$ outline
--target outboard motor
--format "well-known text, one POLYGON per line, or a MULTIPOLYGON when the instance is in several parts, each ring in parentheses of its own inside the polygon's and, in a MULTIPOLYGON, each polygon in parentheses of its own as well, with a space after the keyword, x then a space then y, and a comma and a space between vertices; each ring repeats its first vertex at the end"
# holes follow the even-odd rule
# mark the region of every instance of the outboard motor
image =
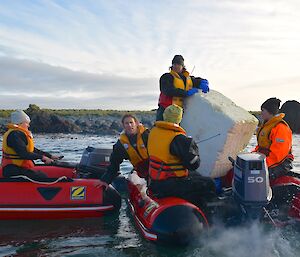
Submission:
POLYGON ((81 177, 88 178, 101 178, 101 177, 106 171, 106 167, 109 165, 110 155, 112 151, 111 149, 103 149, 91 147, 90 146, 85 149, 83 153, 79 164, 78 167, 81 177))
MULTIPOLYGON (((101 179, 102 175, 107 171, 107 166, 109 166, 110 162, 110 156, 112 152, 112 149, 108 149, 96 148, 88 146, 84 151, 81 158, 79 165, 80 173, 82 177, 89 178, 97 178, 101 179)), ((113 180, 112 184, 115 189, 120 193, 123 193, 128 191, 127 184, 127 182, 124 176, 119 176, 113 180)))
POLYGON ((243 153, 238 155, 234 165, 233 193, 233 196, 240 206, 243 213, 246 218, 255 219, 261 217, 262 213, 262 208, 268 204, 272 197, 272 192, 271 188, 269 184, 269 178, 268 171, 266 163, 266 155, 259 153, 243 153))
POLYGON ((110 155, 112 151, 112 149, 106 149, 96 148, 88 146, 84 151, 81 158, 80 163, 80 165, 85 166, 104 167, 104 168, 109 165, 110 155))

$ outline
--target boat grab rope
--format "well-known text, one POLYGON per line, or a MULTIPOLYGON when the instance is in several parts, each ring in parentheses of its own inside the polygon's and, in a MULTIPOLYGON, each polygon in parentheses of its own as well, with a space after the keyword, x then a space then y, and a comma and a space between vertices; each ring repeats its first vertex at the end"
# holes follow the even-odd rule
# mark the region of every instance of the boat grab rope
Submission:
POLYGON ((197 144, 207 141, 221 135, 221 133, 217 133, 219 134, 214 135, 202 140, 196 141, 197 144))
POLYGON ((63 180, 67 180, 67 177, 66 176, 62 176, 56 179, 55 181, 51 182, 47 182, 37 181, 30 178, 26 176, 22 175, 17 175, 19 176, 13 176, 9 178, 22 178, 29 181, 33 183, 40 184, 48 185, 52 185, 59 182, 63 180))

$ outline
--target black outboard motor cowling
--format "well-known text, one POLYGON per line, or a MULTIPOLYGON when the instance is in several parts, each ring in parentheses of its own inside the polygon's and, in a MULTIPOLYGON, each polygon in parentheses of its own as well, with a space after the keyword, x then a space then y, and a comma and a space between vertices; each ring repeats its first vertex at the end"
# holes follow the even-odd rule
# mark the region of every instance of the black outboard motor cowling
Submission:
POLYGON ((269 182, 269 178, 268 171, 266 163, 266 155, 259 153, 242 153, 237 156, 234 167, 233 191, 233 195, 235 199, 239 204, 241 208, 244 215, 248 218, 255 219, 260 217, 262 213, 262 208, 268 204, 272 197, 272 191, 269 182))
POLYGON ((110 155, 112 151, 112 149, 106 149, 96 148, 88 146, 84 151, 81 158, 80 163, 80 165, 85 166, 105 167, 109 165, 110 155))
POLYGON ((98 178, 100 179, 105 172, 107 167, 110 163, 110 155, 112 151, 111 149, 103 149, 91 147, 90 146, 85 149, 83 153, 79 164, 77 168, 81 177, 86 178, 98 178))
MULTIPOLYGON (((80 176, 84 178, 94 178, 101 179, 104 173, 107 172, 107 168, 110 163, 110 156, 113 150, 112 149, 96 148, 88 146, 84 151, 81 158, 78 168, 80 172, 80 176)), ((128 191, 127 185, 127 181, 124 176, 118 176, 113 180, 112 185, 119 193, 123 193, 128 191)), ((111 193, 110 196, 111 198, 111 193)))

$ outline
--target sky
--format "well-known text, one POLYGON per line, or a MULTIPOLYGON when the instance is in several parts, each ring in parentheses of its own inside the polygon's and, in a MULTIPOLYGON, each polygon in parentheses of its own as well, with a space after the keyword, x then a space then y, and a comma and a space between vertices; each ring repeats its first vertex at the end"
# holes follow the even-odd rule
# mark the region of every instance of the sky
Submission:
POLYGON ((219 91, 238 105, 248 110, 259 110, 261 103, 270 97, 280 98, 283 102, 290 100, 300 101, 300 0, 200 0, 172 1, 166 0, 122 1, 82 0, 57 1, 41 0, 36 1, 26 0, 0 0, 0 109, 26 109, 29 104, 36 104, 42 108, 51 108, 55 109, 68 108, 133 110, 149 110, 157 108, 159 93, 159 77, 167 71, 175 54, 180 54, 184 56, 186 66, 193 76, 205 78, 209 81, 211 89, 219 91))

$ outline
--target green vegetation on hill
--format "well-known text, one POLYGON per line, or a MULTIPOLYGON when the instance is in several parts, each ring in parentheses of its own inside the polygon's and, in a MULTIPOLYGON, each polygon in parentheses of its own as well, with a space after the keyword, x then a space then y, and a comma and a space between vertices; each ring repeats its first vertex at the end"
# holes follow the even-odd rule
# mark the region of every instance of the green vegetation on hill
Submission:
POLYGON ((151 114, 155 112, 153 111, 127 111, 111 110, 91 109, 42 109, 45 111, 62 116, 85 116, 89 115, 102 116, 109 116, 120 117, 127 113, 136 114, 134 115, 151 114))
MULTIPOLYGON (((86 116, 90 115, 101 116, 109 116, 120 117, 127 113, 129 113, 137 115, 154 114, 155 112, 154 110, 148 111, 137 111, 139 110, 133 111, 129 111, 111 110, 91 109, 42 109, 36 105, 34 104, 30 104, 28 109, 34 110, 36 111, 40 110, 44 111, 48 113, 55 114, 61 116, 86 116)), ((0 110, 0 117, 1 117, 5 118, 10 116, 10 113, 15 110, 0 110)))
MULTIPOLYGON (((133 111, 109 110, 93 109, 42 109, 38 106, 34 104, 30 104, 28 109, 34 110, 39 111, 37 110, 42 110, 49 113, 54 114, 61 116, 76 116, 76 117, 92 115, 99 116, 105 116, 122 117, 124 114, 129 113, 136 115, 143 115, 147 114, 150 115, 155 113, 155 110, 147 111, 141 111, 137 110, 133 111)), ((0 110, 0 117, 6 118, 10 116, 10 113, 15 110, 0 110)), ((249 112, 257 117, 258 117, 260 113, 259 111, 251 111, 249 112)))
POLYGON ((15 110, 0 110, 0 117, 6 118, 9 117, 11 112, 15 110))

